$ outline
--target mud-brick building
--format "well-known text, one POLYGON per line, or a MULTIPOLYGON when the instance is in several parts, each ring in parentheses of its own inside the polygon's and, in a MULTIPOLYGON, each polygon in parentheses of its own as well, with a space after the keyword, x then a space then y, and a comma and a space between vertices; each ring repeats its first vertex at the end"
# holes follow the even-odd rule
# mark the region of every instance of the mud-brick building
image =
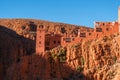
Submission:
POLYGON ((80 41, 87 39, 85 40, 92 39, 94 38, 91 36, 94 31, 91 27, 91 29, 89 28, 87 29, 80 29, 76 32, 78 33, 77 36, 71 35, 73 34, 69 35, 63 35, 61 38, 61 43, 62 41, 61 45, 64 46, 66 46, 70 44, 74 44, 80 42, 82 42, 80 41))
POLYGON ((36 43, 36 53, 40 54, 38 53, 44 53, 45 50, 50 50, 60 45, 61 45, 61 38, 62 36, 60 34, 48 33, 46 35, 45 30, 43 25, 39 25, 37 28, 37 32, 36 43))
POLYGON ((109 35, 114 33, 118 33, 119 31, 119 29, 118 22, 95 22, 94 33, 95 38, 98 38, 102 36, 109 35))

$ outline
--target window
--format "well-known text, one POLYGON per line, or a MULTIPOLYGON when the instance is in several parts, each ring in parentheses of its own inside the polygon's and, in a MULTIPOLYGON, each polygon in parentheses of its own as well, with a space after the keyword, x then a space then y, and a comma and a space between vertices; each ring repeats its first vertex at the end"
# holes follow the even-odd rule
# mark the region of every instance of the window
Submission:
POLYGON ((96 28, 96 32, 102 32, 102 28, 96 28))
POLYGON ((64 41, 67 39, 63 38, 64 41))
POLYGON ((86 33, 80 33, 80 37, 86 37, 86 33))
POLYGON ((49 47, 45 47, 45 50, 50 50, 50 48, 49 47))
POLYGON ((71 38, 66 38, 66 42, 71 42, 71 38))
POLYGON ((72 42, 73 41, 76 39, 72 38, 72 42))
POLYGON ((60 41, 58 41, 58 44, 60 44, 60 41))
POLYGON ((103 27, 105 24, 106 23, 103 23, 103 27))
POLYGON ((91 34, 92 33, 89 33, 89 37, 91 34))
POLYGON ((109 28, 106 28, 106 31, 109 31, 109 28))
POLYGON ((97 33, 97 38, 99 36, 97 33))
POLYGON ((43 25, 39 25, 39 28, 43 28, 43 25))
POLYGON ((54 44, 56 44, 56 41, 54 41, 54 44))
POLYGON ((18 58, 16 62, 19 63, 20 62, 20 58, 18 58))
POLYGON ((41 41, 38 43, 41 44, 41 41))
POLYGON ((64 27, 61 28, 61 33, 65 33, 66 31, 64 27))
POLYGON ((30 24, 29 26, 31 31, 36 31, 37 25, 33 24, 30 24))
POLYGON ((50 42, 48 41, 45 42, 47 47, 48 46, 50 45, 50 42))
POLYGON ((25 28, 25 26, 20 27, 22 28, 23 31, 25 28))
POLYGON ((41 36, 40 37, 41 39, 41 36))

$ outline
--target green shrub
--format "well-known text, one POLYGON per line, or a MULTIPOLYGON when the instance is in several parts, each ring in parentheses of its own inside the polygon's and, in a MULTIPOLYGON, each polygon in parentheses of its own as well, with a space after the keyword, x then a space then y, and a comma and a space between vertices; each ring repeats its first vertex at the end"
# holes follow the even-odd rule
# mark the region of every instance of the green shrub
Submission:
POLYGON ((113 58, 114 62, 115 64, 117 60, 117 57, 115 57, 113 58))
POLYGON ((54 53, 54 51, 51 51, 51 56, 53 60, 59 59, 59 62, 65 62, 66 60, 66 50, 64 49, 60 49, 59 53, 57 54, 54 53))
POLYGON ((65 49, 61 49, 59 53, 58 52, 57 56, 60 62, 65 62, 66 60, 66 53, 65 49))
POLYGON ((83 68, 79 66, 78 65, 77 70, 78 72, 82 72, 83 70, 83 68))
POLYGON ((81 61, 82 67, 84 64, 84 59, 85 58, 81 57, 81 61))

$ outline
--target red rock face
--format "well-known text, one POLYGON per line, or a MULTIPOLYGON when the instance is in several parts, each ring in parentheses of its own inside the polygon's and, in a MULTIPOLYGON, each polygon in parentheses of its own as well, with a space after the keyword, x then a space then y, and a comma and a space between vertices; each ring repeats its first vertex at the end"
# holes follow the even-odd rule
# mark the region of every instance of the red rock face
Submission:
POLYGON ((17 33, 13 31, 4 27, 5 26, 0 26, 0 57, 1 55, 0 62, 1 67, 0 70, 0 74, 1 74, 0 76, 1 80, 3 80, 2 76, 3 77, 5 77, 7 68, 12 64, 15 62, 19 62, 20 57, 27 55, 33 54, 34 51, 35 53, 35 43, 34 41, 23 37, 16 34, 17 33))
MULTIPOLYGON (((119 58, 120 57, 119 50, 120 49, 119 42, 120 35, 119 34, 115 34, 117 35, 106 36, 102 38, 94 40, 88 41, 83 41, 83 43, 81 43, 74 45, 70 45, 65 48, 66 50, 66 56, 65 65, 66 63, 69 67, 77 72, 80 72, 80 73, 78 73, 79 77, 82 72, 82 75, 83 74, 81 78, 82 78, 82 80, 108 80, 113 79, 115 75, 112 75, 114 73, 118 71, 118 68, 112 69, 111 67, 115 64, 119 66, 119 63, 118 65, 117 61, 119 58), (113 73, 111 74, 110 71, 111 69, 113 73), (115 71, 116 69, 117 71, 115 71)), ((61 48, 58 47, 58 48, 52 50, 51 53, 52 55, 55 54, 54 57, 55 55, 59 55, 60 52, 61 54, 61 48)), ((76 80, 79 79, 78 75, 76 80)), ((119 77, 118 75, 117 77, 119 77)))
POLYGON ((51 32, 49 31, 54 31, 57 33, 61 32, 61 27, 68 26, 64 28, 69 34, 73 32, 79 28, 74 26, 68 25, 55 23, 51 23, 42 21, 33 20, 30 22, 31 20, 18 20, 15 19, 11 20, 1 20, 0 23, 0 34, 0 80, 72 80, 70 79, 77 80, 102 80, 119 79, 119 71, 120 45, 120 33, 103 37, 99 39, 97 39, 86 41, 86 40, 81 43, 72 45, 70 45, 63 47, 59 47, 55 48, 48 52, 46 52, 44 56, 31 54, 35 52, 35 41, 33 37, 30 37, 34 35, 30 33, 29 32, 30 31, 34 31, 34 28, 30 28, 29 24, 35 25, 40 24, 47 25, 46 30, 46 31, 51 32), (24 24, 25 28, 20 26, 24 24), (29 33, 24 33, 24 31, 29 31, 27 32, 29 33), (54 27, 55 24, 55 29, 54 27))
MULTIPOLYGON (((15 64, 19 63, 21 59, 20 59, 21 57, 33 54, 35 51, 35 46, 36 30, 36 26, 40 24, 45 25, 46 27, 46 31, 51 32, 53 31, 57 33, 61 32, 61 27, 65 27, 65 31, 69 33, 69 34, 71 33, 75 33, 75 30, 77 30, 78 26, 71 25, 58 23, 53 23, 45 21, 34 20, 24 19, 0 19, 0 57, 1 55, 0 62, 0 80, 4 80, 2 79, 6 78, 7 73, 8 68, 12 66, 14 67, 13 64, 15 64)), ((10 77, 12 76, 10 76, 9 79, 11 79, 10 77)), ((27 63, 26 64, 27 66, 27 63)))
POLYGON ((115 35, 107 36, 100 39, 88 41, 83 41, 85 42, 73 45, 70 45, 66 47, 59 47, 55 48, 49 52, 46 52, 44 56, 38 55, 33 55, 21 57, 19 62, 17 63, 12 64, 7 70, 7 79, 16 80, 22 79, 23 80, 31 80, 36 79, 41 80, 39 79, 48 80, 55 80, 53 79, 62 80, 60 79, 67 80, 73 79, 76 80, 109 80, 114 78, 115 79, 119 79, 119 66, 120 66, 118 62, 120 57, 119 50, 119 43, 120 35, 118 34, 115 35), (116 73, 117 75, 114 74, 116 73), (111 72, 112 70, 112 74, 111 72))
POLYGON ((72 77, 75 73, 76 72, 69 67, 69 66, 62 64, 58 62, 54 62, 54 61, 49 58, 51 57, 44 59, 46 58, 43 58, 38 55, 32 55, 30 56, 25 56, 21 58, 19 63, 15 63, 10 66, 7 70, 7 74, 5 79, 8 80, 6 79, 15 80, 52 80, 56 79, 58 80, 65 79, 69 79, 70 76, 72 79, 72 77))

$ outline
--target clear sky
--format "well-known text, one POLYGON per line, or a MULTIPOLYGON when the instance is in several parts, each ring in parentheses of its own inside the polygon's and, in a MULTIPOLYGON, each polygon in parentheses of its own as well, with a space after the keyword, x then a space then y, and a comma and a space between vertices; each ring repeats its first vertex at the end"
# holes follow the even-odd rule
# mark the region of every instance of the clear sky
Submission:
POLYGON ((0 18, 29 18, 45 20, 57 22, 62 22, 72 24, 81 25, 86 26, 93 27, 94 23, 94 21, 115 21, 117 20, 118 12, 118 6, 120 6, 120 0, 0 0, 0 18))

